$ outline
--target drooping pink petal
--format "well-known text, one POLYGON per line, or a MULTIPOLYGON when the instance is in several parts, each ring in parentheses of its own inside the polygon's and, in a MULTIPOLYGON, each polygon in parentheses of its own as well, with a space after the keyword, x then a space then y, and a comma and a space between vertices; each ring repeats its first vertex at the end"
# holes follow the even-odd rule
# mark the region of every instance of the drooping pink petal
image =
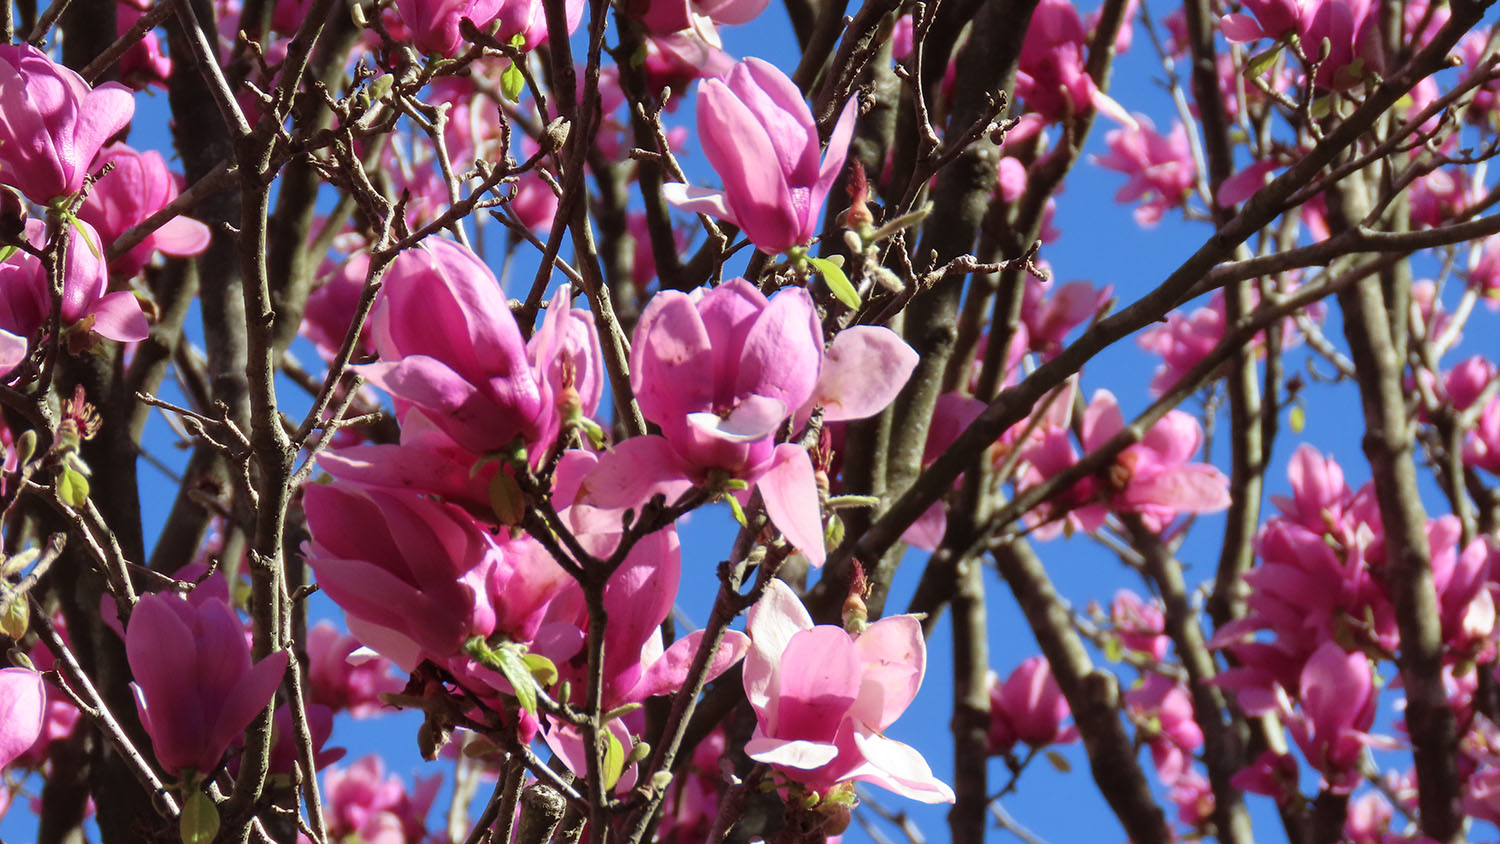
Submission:
POLYGON ((772 467, 757 483, 771 520, 791 544, 799 550, 813 567, 821 567, 826 559, 823 524, 814 470, 807 452, 799 446, 788 443, 777 446, 773 456, 772 467))
MULTIPOLYGON (((689 634, 673 643, 655 662, 649 665, 630 697, 639 699, 676 692, 686 683, 691 666, 701 642, 703 634, 701 630, 689 634)), ((719 647, 711 658, 705 680, 712 680, 743 658, 750 645, 749 637, 737 631, 727 631, 719 647)))

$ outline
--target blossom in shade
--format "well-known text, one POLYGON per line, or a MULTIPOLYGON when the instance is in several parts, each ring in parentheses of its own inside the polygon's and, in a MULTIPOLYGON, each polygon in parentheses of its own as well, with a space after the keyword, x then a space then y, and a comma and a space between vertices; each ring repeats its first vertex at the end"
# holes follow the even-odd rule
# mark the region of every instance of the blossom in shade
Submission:
POLYGON ((307 679, 309 699, 336 712, 346 710, 356 718, 364 718, 377 713, 384 706, 380 694, 399 692, 405 683, 389 673, 391 662, 367 651, 356 656, 361 644, 355 637, 340 634, 330 622, 322 621, 309 629, 307 644, 309 663, 307 679))
MULTIPOLYGON (((108 165, 113 168, 97 181, 78 211, 78 217, 94 227, 107 247, 128 229, 142 222, 178 197, 180 190, 178 176, 170 171, 160 153, 153 150, 139 152, 122 144, 113 144, 101 152, 97 160, 99 168, 108 165)), ((189 217, 178 216, 162 225, 127 252, 110 262, 110 271, 122 276, 132 276, 145 266, 155 251, 179 257, 199 254, 209 246, 210 232, 206 225, 189 217)))
POLYGON ((387 776, 380 756, 370 755, 361 758, 347 767, 331 766, 324 774, 324 798, 327 809, 329 833, 335 841, 357 836, 359 840, 381 844, 388 842, 418 842, 426 839, 426 819, 441 785, 441 774, 417 779, 410 788, 394 776, 387 776))
POLYGON ((486 586, 503 553, 494 538, 467 513, 456 505, 434 501, 413 492, 342 485, 310 485, 303 496, 311 539, 305 550, 321 589, 346 612, 353 635, 409 673, 425 658, 441 663, 460 654, 466 642, 474 636, 489 636, 497 620, 486 586))
POLYGON ((175 594, 162 593, 143 596, 131 615, 124 639, 139 714, 162 768, 175 775, 189 771, 204 774, 214 771, 225 751, 269 703, 285 672, 289 653, 280 650, 253 664, 243 625, 230 606, 215 598, 195 604, 175 594))
MULTIPOLYGON (((130 291, 108 292, 108 272, 103 262, 99 235, 89 223, 80 221, 68 228, 61 314, 62 326, 94 333, 108 339, 128 342, 144 339, 149 333, 149 325, 138 301, 130 291)), ((50 286, 43 263, 27 252, 17 252, 0 264, 0 328, 22 338, 32 338, 49 322, 51 311, 50 286)), ((31 244, 39 249, 46 243, 45 223, 35 219, 27 221, 25 235, 31 244)))
POLYGON ((688 211, 702 213, 736 224, 759 250, 773 254, 809 244, 819 229, 825 200, 844 163, 857 114, 856 100, 851 99, 844 107, 820 161, 819 134, 811 112, 796 85, 777 68, 759 59, 751 58, 738 63, 724 78, 703 80, 698 94, 697 125, 705 156, 723 182, 724 190, 709 190, 676 183, 665 185, 662 192, 668 201, 688 211))

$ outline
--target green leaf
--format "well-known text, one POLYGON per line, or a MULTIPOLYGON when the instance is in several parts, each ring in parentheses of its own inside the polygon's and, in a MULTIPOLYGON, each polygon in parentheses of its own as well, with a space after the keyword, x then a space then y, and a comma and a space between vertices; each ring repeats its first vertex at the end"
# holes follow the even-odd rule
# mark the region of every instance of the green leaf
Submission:
POLYGON ((68 222, 76 231, 81 239, 87 246, 94 257, 97 258, 101 257, 99 246, 86 232, 80 219, 72 214, 66 214, 65 218, 68 222))
POLYGON ((211 798, 201 791, 194 789, 188 795, 182 807, 179 822, 180 835, 184 844, 210 844, 219 832, 220 820, 216 806, 211 798))
POLYGON ((1334 99, 1332 94, 1325 94, 1312 100, 1308 110, 1311 117, 1316 120, 1322 119, 1328 116, 1332 111, 1334 99))
POLYGON ((57 491, 60 499, 73 508, 82 508, 87 501, 90 489, 88 480, 84 475, 69 467, 65 467, 57 480, 57 491))
POLYGON ((0 246, 0 262, 7 260, 18 251, 18 247, 11 245, 6 245, 4 246, 0 246))
POLYGON ((542 687, 549 687, 558 681, 559 675, 554 662, 541 654, 527 653, 521 657, 535 681, 542 687))
POLYGON ((722 497, 728 504, 736 521, 743 527, 748 527, 747 518, 738 500, 732 495, 726 495, 722 497))
POLYGON ((1106 659, 1110 662, 1115 663, 1121 662, 1124 656, 1124 651, 1121 639, 1117 636, 1110 635, 1104 642, 1104 651, 1106 659))
POLYGON ((530 669, 522 656, 515 648, 503 646, 489 652, 494 657, 495 667, 511 684, 518 702, 525 711, 534 715, 537 711, 537 686, 530 669))
POLYGON ((1258 76, 1267 71, 1280 55, 1284 45, 1279 42, 1266 50, 1252 57, 1246 66, 1243 75, 1247 78, 1258 76))
POLYGON ((1071 764, 1062 754, 1055 750, 1047 750, 1045 755, 1049 763, 1058 771, 1064 773, 1070 773, 1072 769, 1071 764))
POLYGON ((25 596, 17 593, 0 582, 0 633, 18 641, 24 637, 29 627, 29 602, 25 596))
POLYGON ((1300 405, 1294 405, 1291 409, 1289 415, 1289 425, 1292 432, 1299 434, 1304 430, 1306 419, 1306 413, 1304 407, 1300 405))
POLYGON ((623 774, 626 762, 626 753, 622 744, 613 731, 606 728, 604 731, 605 749, 602 772, 604 776, 604 787, 606 792, 613 789, 623 774))
POLYGON ((512 102, 518 102, 521 94, 525 87, 525 77, 513 62, 501 75, 501 89, 504 96, 512 102))
POLYGON ((514 477, 501 471, 491 479, 488 491, 492 511, 500 524, 515 526, 524 522, 526 504, 524 495, 514 477))
POLYGON ((810 257, 805 259, 815 267, 822 276, 831 293, 841 302, 852 310, 858 309, 862 303, 860 296, 848 279, 839 265, 826 258, 810 257))

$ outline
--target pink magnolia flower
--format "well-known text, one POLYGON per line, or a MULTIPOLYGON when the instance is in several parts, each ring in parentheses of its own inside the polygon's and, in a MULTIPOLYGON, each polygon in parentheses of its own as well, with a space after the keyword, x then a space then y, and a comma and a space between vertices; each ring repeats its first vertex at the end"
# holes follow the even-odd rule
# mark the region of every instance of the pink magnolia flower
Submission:
POLYGON ((1178 820, 1186 826, 1197 831, 1206 831, 1212 819, 1215 803, 1210 781, 1200 773, 1190 770, 1173 780, 1167 796, 1178 808, 1178 820))
POLYGON ((1304 444, 1298 447, 1289 462, 1287 471, 1292 490, 1292 496, 1273 495, 1270 500, 1280 510, 1284 517, 1315 533, 1321 533, 1337 527, 1350 504, 1353 494, 1346 483, 1342 469, 1333 457, 1322 455, 1312 445, 1304 444))
POLYGON ((1185 688, 1158 674, 1147 674, 1141 685, 1126 692, 1123 697, 1128 715, 1141 727, 1143 735, 1151 750, 1154 765, 1161 781, 1171 785, 1190 772, 1193 755, 1203 744, 1203 734, 1193 716, 1194 709, 1190 695, 1185 688))
POLYGON ((1394 815, 1394 811, 1390 803, 1378 792, 1370 791, 1350 801, 1348 812, 1344 827, 1344 834, 1351 844, 1385 844, 1387 832, 1394 815))
MULTIPOLYGON (((149 325, 137 299, 130 291, 108 292, 108 278, 98 234, 87 222, 68 227, 61 316, 63 326, 91 332, 108 339, 129 342, 144 339, 149 333, 149 325)), ((34 337, 49 321, 51 309, 50 286, 43 263, 26 252, 17 252, 0 265, 0 328, 21 337, 34 337)), ((46 240, 45 223, 35 219, 27 221, 26 236, 31 245, 41 248, 46 240)))
POLYGON ((1087 281, 1075 281, 1059 284, 1038 279, 1027 274, 1021 310, 1021 318, 1027 330, 1028 348, 1049 359, 1061 351, 1065 337, 1076 327, 1097 315, 1113 295, 1112 284, 1097 288, 1087 281))
POLYGON ((724 183, 724 190, 715 191, 674 183, 663 186, 663 195, 673 204, 688 211, 706 214, 736 224, 759 250, 773 255, 810 243, 817 232, 827 194, 843 166, 858 110, 855 98, 846 104, 830 138, 820 164, 818 132, 810 110, 793 82, 772 65, 754 57, 737 64, 724 79, 707 79, 699 85, 697 126, 705 155, 724 183))
MULTIPOLYGON (((163 53, 160 39, 156 31, 152 30, 146 33, 141 40, 129 48, 119 61, 119 75, 125 84, 138 91, 142 91, 152 86, 164 89, 172 67, 171 58, 163 53)), ((123 36, 138 22, 147 9, 148 5, 137 5, 141 0, 118 0, 116 17, 118 35, 123 36)))
POLYGON ((46 707, 46 696, 41 674, 25 668, 9 667, 0 670, 0 768, 4 768, 28 750, 38 739, 42 732, 46 707))
POLYGON ((496 616, 486 584, 503 555, 494 538, 461 508, 401 490, 364 488, 351 484, 308 486, 304 493, 304 506, 311 538, 304 552, 322 590, 347 613, 350 632, 408 673, 426 658, 440 663, 461 654, 465 642, 475 636, 488 636, 494 629, 496 616))
POLYGON ((822 523, 811 459, 799 445, 775 442, 775 435, 789 418, 805 419, 815 405, 825 407, 824 421, 856 420, 879 411, 893 399, 915 366, 915 354, 889 329, 868 326, 840 333, 825 357, 821 329, 811 297, 802 289, 785 290, 769 300, 744 279, 733 279, 714 289, 686 294, 665 290, 653 297, 638 322, 631 357, 632 385, 644 416, 661 427, 662 436, 636 437, 616 446, 584 484, 581 501, 618 525, 618 511, 639 505, 659 491, 671 500, 693 485, 718 485, 732 478, 758 485, 771 520, 815 566, 825 559, 822 523))
POLYGON ((1308 761, 1324 775, 1329 787, 1344 794, 1358 782, 1359 764, 1369 729, 1373 724, 1377 693, 1369 661, 1363 653, 1346 651, 1333 641, 1322 644, 1309 660, 1301 675, 1298 695, 1302 717, 1290 721, 1288 726, 1308 761))
POLYGON ((384 287, 370 319, 370 334, 382 361, 359 368, 363 375, 396 398, 398 416, 413 407, 421 408, 430 420, 466 449, 483 456, 508 446, 520 436, 529 446, 537 444, 553 419, 553 411, 533 373, 519 329, 496 278, 471 251, 452 241, 435 237, 397 257, 386 274, 384 287))
POLYGON ((1275 39, 1297 32, 1304 12, 1305 0, 1242 0, 1242 6, 1249 14, 1241 13, 1226 15, 1221 19, 1221 26, 1228 41, 1242 43, 1265 37, 1275 39))
POLYGON ((1125 126, 1133 125, 1135 121, 1119 104, 1102 92, 1084 69, 1088 39, 1088 33, 1076 7, 1070 0, 1043 0, 1035 8, 1023 44, 1017 72, 1016 93, 1026 104, 1027 110, 1040 116, 1048 123, 1062 122, 1066 117, 1093 109, 1108 115, 1125 126))
POLYGON ((362 758, 345 768, 334 766, 324 772, 324 797, 327 807, 329 831, 332 838, 342 840, 352 837, 375 844, 418 842, 426 839, 426 817, 436 799, 442 778, 440 774, 417 779, 410 789, 396 776, 387 776, 381 758, 373 754, 362 758))
POLYGON ((1164 658, 1171 642, 1164 630, 1164 613, 1155 601, 1147 602, 1130 590, 1120 589, 1116 594, 1111 604, 1110 613, 1116 632, 1125 648, 1145 655, 1158 663, 1164 658))
POLYGON ((1476 290, 1485 301, 1487 307, 1491 310, 1500 310, 1500 235, 1493 235, 1483 241, 1481 254, 1478 262, 1468 276, 1468 285, 1476 290))
POLYGON ((141 721, 151 738, 158 762, 170 773, 193 772, 200 775, 212 772, 231 743, 240 736, 251 720, 270 703, 287 667, 288 651, 277 651, 253 665, 243 623, 229 606, 216 598, 194 604, 176 594, 162 593, 142 596, 130 618, 125 639, 128 662, 136 681, 133 685, 141 721))
MULTIPOLYGON (((460 30, 462 20, 470 20, 479 30, 485 30, 498 20, 501 25, 495 37, 506 43, 517 34, 524 38, 523 50, 530 49, 545 41, 547 33, 541 0, 398 0, 396 5, 411 41, 420 51, 438 56, 455 57, 464 43, 460 30)), ((575 30, 581 19, 584 4, 579 0, 569 0, 566 4, 566 17, 569 34, 575 30)))
POLYGON ((1463 457, 1466 465, 1483 469, 1493 474, 1500 475, 1500 396, 1491 399, 1481 413, 1474 428, 1466 438, 1463 457))
POLYGON ((0 45, 0 184, 10 185, 38 204, 48 204, 57 198, 75 193, 82 187, 98 150, 130 123, 134 108, 133 94, 120 83, 106 83, 94 89, 75 72, 51 61, 45 54, 31 45, 0 45))
POLYGON ((1037 748, 1057 743, 1067 743, 1077 740, 1076 728, 1064 728, 1061 723, 1070 715, 1070 709, 1044 657, 1034 656, 1025 660, 1001 683, 996 675, 991 674, 989 691, 991 723, 989 737, 989 753, 994 754, 1008 753, 1018 741, 1037 748))
MULTIPOLYGON (((176 198, 180 191, 177 176, 169 171, 160 153, 150 150, 142 153, 122 144, 114 144, 102 151, 97 160, 97 167, 112 165, 113 169, 97 182, 78 212, 79 218, 94 226, 107 246, 112 243, 129 228, 143 221, 176 198)), ((154 231, 128 252, 112 261, 110 270, 122 276, 133 276, 145 266, 155 251, 181 257, 199 254, 209 246, 210 230, 198 220, 179 216, 154 231)))
POLYGON ((921 802, 954 802, 953 791, 934 776, 919 751, 882 735, 912 701, 925 671, 925 642, 916 616, 900 615, 880 619, 855 637, 835 625, 815 625, 790 586, 773 579, 764 597, 751 609, 746 627, 752 639, 743 674, 745 691, 757 718, 757 727, 745 749, 751 758, 770 765, 810 791, 823 794, 842 782, 865 781, 921 802))
POLYGON ((1167 210, 1184 206, 1192 191, 1197 173, 1185 129, 1180 122, 1175 124, 1169 136, 1161 136, 1146 118, 1138 118, 1139 125, 1112 130, 1105 136, 1111 152, 1108 156, 1094 156, 1094 164, 1123 173, 1130 178, 1116 194, 1115 201, 1121 203, 1144 201, 1137 208, 1134 215, 1137 223, 1143 226, 1153 226, 1159 223, 1167 210))
MULTIPOLYGON (((1189 414, 1175 409, 1154 424, 1140 442, 1122 451, 1108 472, 1107 488, 1095 492, 1086 481, 1077 485, 1066 503, 1077 507, 1066 516, 1084 530, 1097 529, 1108 509, 1139 514, 1148 528, 1159 532, 1180 513, 1207 513, 1224 509, 1229 505, 1228 479, 1210 463, 1193 462, 1202 440, 1202 426, 1189 414), (1089 503, 1095 495, 1102 496, 1101 503, 1089 503)), ((1022 486, 1031 486, 1077 461, 1065 429, 1053 429, 1025 453, 1029 465, 1022 486)), ((1097 449, 1125 427, 1123 418, 1112 392, 1098 390, 1085 411, 1081 444, 1087 452, 1097 449)))
POLYGON ((1330 52, 1319 69, 1315 82, 1321 88, 1344 88, 1359 83, 1363 74, 1363 66, 1378 71, 1383 63, 1383 52, 1379 43, 1378 18, 1368 0, 1246 0, 1242 6, 1252 14, 1231 14, 1221 18, 1221 27, 1227 39, 1233 42, 1247 42, 1262 38, 1280 39, 1291 34, 1299 35, 1305 57, 1316 57, 1326 39, 1330 52))
MULTIPOLYGON (((610 633, 602 674, 602 703, 606 710, 676 692, 685 684, 704 633, 697 630, 665 647, 660 629, 676 598, 681 575, 681 551, 676 529, 668 528, 643 537, 605 587, 604 600, 610 633)), ((548 652, 546 643, 533 647, 558 663, 560 679, 570 683, 580 706, 587 686, 587 666, 570 656, 584 642, 589 618, 581 587, 570 579, 549 608, 541 639, 572 644, 568 650, 548 652), (560 636, 559 627, 566 628, 571 637, 560 636)), ((586 745, 578 728, 559 720, 545 734, 546 743, 579 776, 587 771, 586 745)), ((741 660, 750 644, 745 634, 728 630, 710 661, 706 679, 713 680, 741 660)), ((608 726, 627 748, 644 729, 644 721, 637 714, 612 721, 608 726)), ((617 534, 585 534, 584 542, 595 553, 607 556, 619 540, 617 534)), ((630 789, 635 775, 632 769, 619 781, 618 788, 630 789)), ((592 457, 574 451, 581 463, 592 457)), ((566 470, 569 474, 584 468, 576 465, 566 470)))
POLYGON ((346 710, 356 718, 365 718, 378 713, 384 706, 380 694, 398 692, 404 687, 404 682, 389 673, 390 661, 377 656, 354 656, 361 644, 355 637, 340 634, 329 621, 321 621, 308 630, 307 648, 309 663, 307 679, 309 699, 336 712, 346 710))

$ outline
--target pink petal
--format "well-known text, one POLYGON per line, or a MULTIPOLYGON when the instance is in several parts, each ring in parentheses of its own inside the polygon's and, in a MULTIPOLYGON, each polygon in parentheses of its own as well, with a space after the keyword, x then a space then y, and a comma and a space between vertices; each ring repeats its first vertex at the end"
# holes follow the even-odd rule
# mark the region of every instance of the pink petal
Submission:
POLYGON ((759 762, 804 770, 813 770, 828 764, 838 756, 839 750, 835 744, 802 740, 788 741, 762 735, 758 727, 756 733, 745 747, 746 755, 759 762))
MULTIPOLYGON (((628 697, 639 699, 675 692, 684 686, 704 632, 700 629, 678 640, 647 668, 640 682, 628 697)), ((750 645, 750 640, 746 635, 737 631, 728 631, 710 662, 705 680, 712 680, 743 658, 750 645)))
POLYGON ((0 769, 31 748, 40 736, 45 721, 46 701, 45 690, 40 673, 23 668, 14 667, 0 669, 0 769))
POLYGON ((772 467, 757 483, 770 519, 792 545, 802 553, 813 567, 821 567, 826 559, 822 516, 813 466, 805 450, 795 444, 782 444, 777 447, 772 458, 772 467))
POLYGON ((1229 507, 1228 480, 1217 468, 1207 464, 1186 464, 1167 471, 1153 478, 1133 481, 1123 495, 1125 502, 1133 506, 1160 505, 1180 512, 1197 513, 1217 512, 1229 507))
POLYGON ((856 730, 854 737, 855 744, 867 761, 850 773, 851 778, 873 783, 893 792, 924 803, 955 802, 955 796, 951 788, 936 777, 920 753, 906 744, 877 735, 868 735, 856 730))
POLYGON ((749 611, 745 628, 751 640, 743 671, 743 682, 748 700, 758 712, 768 707, 779 674, 781 658, 793 636, 814 626, 810 616, 799 598, 784 581, 772 580, 763 596, 749 611))
POLYGON ((918 361, 917 353, 890 329, 878 326, 853 326, 840 332, 824 356, 823 368, 810 403, 823 406, 825 422, 863 419, 882 411, 896 396, 906 383, 918 361))
POLYGON ((10 332, 0 329, 0 376, 7 374, 26 359, 28 344, 26 339, 10 332))
POLYGON ((211 239, 211 232, 205 224, 188 217, 178 217, 169 221, 155 231, 151 237, 153 246, 160 251, 173 256, 189 256, 198 254, 207 248, 211 239))
POLYGON ((1252 16, 1244 14, 1230 14, 1223 16, 1220 20, 1221 29, 1226 39, 1231 42, 1242 43, 1249 42, 1267 36, 1258 23, 1252 16))
POLYGON ((728 204, 728 197, 724 191, 690 186, 684 183, 665 183, 661 189, 663 198, 671 204, 687 212, 701 214, 738 225, 733 211, 728 204))
POLYGON ((788 416, 787 405, 779 399, 765 396, 752 395, 735 407, 727 417, 721 418, 716 413, 702 412, 688 414, 688 420, 695 428, 712 437, 731 442, 752 442, 771 436, 788 416))
POLYGON ((94 317, 93 332, 108 339, 124 342, 133 342, 146 339, 149 335, 149 323, 134 294, 127 290, 108 294, 96 300, 90 313, 94 317))
POLYGON ((854 642, 862 664, 863 672, 859 697, 850 713, 856 720, 876 732, 883 732, 906 710, 920 687, 925 671, 926 648, 922 628, 916 617, 911 615, 899 615, 882 619, 869 626, 854 642))

